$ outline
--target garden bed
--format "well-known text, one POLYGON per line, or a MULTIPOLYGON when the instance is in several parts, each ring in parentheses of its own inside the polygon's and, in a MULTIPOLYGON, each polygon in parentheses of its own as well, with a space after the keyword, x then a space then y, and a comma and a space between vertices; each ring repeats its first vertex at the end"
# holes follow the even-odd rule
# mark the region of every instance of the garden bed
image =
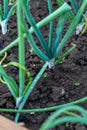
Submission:
MULTIPOLYGON (((36 108, 40 108, 53 106, 71 102, 77 100, 86 96, 87 94, 87 42, 86 44, 87 40, 86 41, 87 33, 82 36, 77 37, 74 33, 73 35, 68 42, 64 49, 65 51, 73 42, 77 46, 75 50, 64 60, 62 64, 58 64, 55 68, 55 69, 50 70, 46 70, 46 72, 39 81, 31 95, 28 100, 24 108, 27 109, 36 108)), ((29 128, 31 130, 38 130, 43 122, 44 122, 51 113, 52 112, 45 112, 43 113, 39 113, 21 114, 20 118, 20 122, 24 122, 25 123, 25 127, 29 128)), ((32 76, 34 77, 38 73, 41 68, 43 64, 43 62, 36 56, 34 52, 30 52, 29 43, 28 45, 26 41, 26 66, 29 70, 30 71, 32 76)), ((7 45, 17 37, 16 19, 13 15, 13 17, 10 21, 9 28, 9 32, 4 36, 3 37, 0 33, 0 49, 4 48, 7 45)), ((0 108, 15 108, 14 101, 7 87, 4 85, 0 83, 0 108)), ((32 6, 32 12, 37 22, 38 21, 39 21, 46 16, 47 16, 48 12, 47 7, 45 0, 37 0, 39 1, 34 1, 34 4, 30 6, 32 6)), ((71 124, 67 124, 59 126, 53 129, 54 130, 86 130, 87 128, 87 127, 80 124, 72 123, 71 124)), ((7 58, 5 62, 14 61, 18 61, 17 57, 18 55, 18 49, 16 45, 15 47, 11 49, 8 53, 8 54, 7 58)), ((15 67, 8 67, 10 68, 5 70, 9 75, 14 77, 18 83, 18 69, 15 67)), ((16 114, 2 113, 1 114, 13 120, 15 115, 16 114)), ((45 37, 47 38, 48 34, 48 26, 46 26, 42 31, 45 37)), ((84 106, 83 107, 87 109, 87 103, 85 103, 80 105, 84 106)), ((56 6, 54 2, 54 6, 56 9, 56 6)), ((65 28, 67 28, 67 24, 65 28)), ((26 81, 27 83, 27 78, 26 81)))

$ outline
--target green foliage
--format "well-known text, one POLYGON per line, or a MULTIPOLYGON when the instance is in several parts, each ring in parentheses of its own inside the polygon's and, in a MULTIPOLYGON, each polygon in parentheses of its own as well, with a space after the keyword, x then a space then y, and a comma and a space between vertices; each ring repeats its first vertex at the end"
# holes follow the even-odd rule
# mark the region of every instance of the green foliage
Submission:
POLYGON ((81 86, 80 85, 80 82, 76 82, 73 84, 77 87, 81 86))
POLYGON ((7 24, 10 18, 13 14, 14 11, 16 7, 16 4, 12 5, 12 6, 9 11, 9 3, 11 2, 15 2, 13 0, 9 1, 10 0, 3 0, 3 5, 0 4, 0 24, 2 29, 2 33, 4 36, 7 32, 7 24), (4 8, 3 10, 1 9, 4 8))
MULTIPOLYGON (((55 68, 56 64, 62 63, 65 58, 77 47, 73 44, 65 53, 61 55, 61 52, 64 47, 67 43, 67 42, 75 31, 76 28, 83 18, 82 14, 83 14, 87 6, 87 0, 85 0, 79 4, 76 0, 70 0, 70 1, 73 6, 75 13, 72 12, 72 7, 69 6, 68 3, 63 0, 57 0, 58 7, 59 8, 54 11, 53 10, 52 0, 47 0, 48 9, 49 11, 49 15, 38 23, 37 24, 31 12, 29 3, 30 5, 31 0, 17 0, 16 2, 12 0, 8 2, 8 0, 3 0, 4 6, 4 11, 2 11, 2 6, 0 6, 0 23, 2 27, 3 33, 4 34, 6 33, 7 25, 7 23, 16 7, 17 9, 17 28, 18 38, 10 43, 10 44, 0 51, 0 55, 4 53, 16 45, 18 46, 18 53, 19 51, 18 58, 19 62, 14 62, 12 61, 6 64, 2 64, 6 57, 2 61, 1 59, 0 68, 0 74, 2 83, 4 81, 7 86, 9 89, 15 100, 16 108, 18 108, 18 110, 12 110, 0 109, 0 111, 10 111, 17 112, 15 120, 16 124, 17 123, 21 112, 26 112, 26 111, 27 110, 22 110, 27 100, 41 76, 47 77, 47 73, 45 71, 48 66, 50 68, 48 69, 55 68), (25 38, 27 39, 28 43, 34 52, 39 56, 40 60, 43 60, 44 64, 39 72, 33 80, 31 75, 25 65, 25 38), (19 68, 19 84, 16 83, 15 79, 14 79, 6 74, 4 67, 14 66, 19 68), (49 24, 49 31, 48 40, 45 39, 40 29, 46 25, 49 24), (64 27, 66 23, 66 21, 69 21, 69 27, 66 32, 64 36, 63 35, 64 27), (34 32, 38 39, 41 46, 41 48, 39 47, 33 37, 34 32), (12 4, 12 6, 10 10, 8 10, 9 2, 11 3, 15 3, 16 4, 12 4), (28 80, 28 84, 25 84, 25 75, 27 75, 28 80), (31 27, 29 29, 26 22, 26 18, 31 27), (57 19, 57 24, 55 29, 54 22, 55 24, 55 19, 57 19)), ((49 108, 38 109, 28 110, 27 112, 39 112, 56 110, 60 108, 60 110, 59 110, 52 115, 41 128, 40 130, 47 130, 52 127, 53 127, 58 124, 58 125, 67 121, 68 122, 74 122, 72 121, 80 122, 84 124, 87 124, 87 114, 85 115, 86 111, 81 108, 77 106, 69 106, 65 104, 63 105, 56 106, 49 108), (72 111, 72 110, 79 111, 83 117, 80 116, 73 112, 72 111), (63 113, 67 114, 68 116, 63 117, 58 117, 63 113)), ((78 102, 79 103, 83 102, 83 98, 78 102)), ((85 102, 87 99, 86 97, 84 100, 85 102)), ((74 103, 72 103, 68 105, 72 105, 74 103)))
POLYGON ((60 109, 56 111, 50 116, 49 117, 45 122, 40 129, 41 130, 48 130, 54 127, 55 126, 63 124, 67 122, 74 122, 81 123, 85 125, 87 125, 87 111, 80 107, 75 105, 70 105, 72 106, 67 106, 60 109), (81 114, 76 114, 79 113, 81 114))
POLYGON ((46 73, 48 72, 44 72, 43 77, 46 78, 48 74, 46 73))

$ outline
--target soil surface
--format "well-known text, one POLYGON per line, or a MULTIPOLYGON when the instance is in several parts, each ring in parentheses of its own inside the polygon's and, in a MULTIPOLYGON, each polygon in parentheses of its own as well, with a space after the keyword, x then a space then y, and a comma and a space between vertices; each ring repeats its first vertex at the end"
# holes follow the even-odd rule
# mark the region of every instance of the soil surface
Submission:
MULTIPOLYGON (((77 37, 76 38, 75 33, 70 39, 67 44, 63 50, 64 51, 69 48, 70 44, 72 43, 76 44, 77 48, 64 60, 62 64, 57 65, 54 70, 52 70, 46 69, 47 77, 42 76, 31 95, 30 96, 24 108, 28 109, 29 108, 37 108, 48 107, 66 103, 80 99, 87 95, 87 39, 87 34, 82 35, 84 36, 77 37), (78 84, 79 82, 79 85, 75 85, 78 84)), ((41 113, 21 114, 20 118, 20 122, 24 122, 25 123, 25 127, 29 128, 31 130, 39 130, 39 129, 41 125, 47 118, 52 112, 43 112, 45 113, 41 113)), ((25 40, 26 56, 26 66, 29 70, 30 71, 32 76, 34 77, 38 73, 41 68, 43 64, 43 63, 33 51, 31 54, 29 45, 25 40)), ((17 38, 17 30, 16 17, 13 16, 8 27, 9 29, 8 33, 4 36, 1 35, 1 32, 0 35, 0 48, 1 50, 6 46, 12 41, 17 38)), ((42 18, 46 17, 48 13, 47 4, 45 0, 39 0, 37 1, 33 1, 35 2, 31 5, 31 9, 33 16, 34 16, 36 21, 40 21, 42 18)), ((10 93, 7 87, 1 83, 0 84, 0 108, 15 108, 15 104, 13 98, 10 93)), ((72 123, 68 125, 62 125, 52 129, 53 130, 87 130, 87 127, 80 124, 72 123)), ((10 61, 18 61, 18 48, 16 45, 15 47, 8 51, 8 55, 6 59, 3 64, 7 63, 10 61)), ((8 67, 10 68, 6 68, 6 72, 11 76, 14 77, 18 84, 18 69, 15 67, 8 67)), ((47 26, 41 30, 43 33, 45 38, 47 39, 48 35, 48 30, 49 26, 47 26)), ((13 120, 15 116, 15 114, 7 113, 0 113, 3 115, 13 120)), ((54 9, 58 8, 57 7, 57 6, 53 1, 54 9)), ((87 102, 82 105, 87 109, 87 102)), ((65 31, 67 27, 67 25, 66 24, 65 31)), ((38 41, 35 36, 36 41, 38 42, 38 41)), ((1 59, 3 57, 1 56, 0 56, 1 59)), ((27 83, 27 78, 26 81, 27 83)))

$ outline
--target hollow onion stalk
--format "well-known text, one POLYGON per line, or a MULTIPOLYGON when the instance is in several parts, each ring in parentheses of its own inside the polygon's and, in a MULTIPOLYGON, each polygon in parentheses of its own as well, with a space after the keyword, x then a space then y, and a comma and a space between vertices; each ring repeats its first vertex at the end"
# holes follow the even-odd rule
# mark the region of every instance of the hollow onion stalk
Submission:
POLYGON ((3 0, 4 8, 4 18, 3 16, 4 20, 6 18, 8 13, 8 9, 9 1, 7 0, 3 0))
POLYGON ((65 13, 61 15, 57 24, 56 31, 54 38, 53 47, 51 48, 52 50, 52 54, 54 54, 57 47, 58 47, 62 37, 63 29, 64 31, 64 26, 69 15, 67 14, 69 13, 65 13))
POLYGON ((24 114, 28 113, 35 112, 33 113, 45 112, 49 111, 47 112, 57 110, 61 108, 66 106, 75 105, 87 102, 87 96, 83 98, 72 102, 60 105, 46 108, 42 108, 32 109, 21 109, 23 110, 12 109, 0 108, 0 112, 4 112, 17 113, 26 113, 24 114))
MULTIPOLYGON (((51 53, 52 55, 52 49, 51 51, 52 46, 52 42, 53 34, 54 22, 55 21, 51 21, 50 23, 49 34, 48 46, 51 53)), ((51 0, 47 0, 49 12, 50 15, 53 11, 53 9, 51 0)))
MULTIPOLYGON (((22 25, 21 21, 23 16, 23 12, 21 7, 20 0, 18 0, 17 3, 17 18, 18 32, 19 41, 18 45, 19 51, 19 64, 23 66, 25 66, 25 49, 24 40, 23 33, 23 29, 21 23, 22 25)), ((24 86, 25 80, 25 71, 24 73, 23 69, 19 68, 19 97, 21 97, 23 93, 25 85, 24 86)))
POLYGON ((78 0, 70 0, 73 6, 76 13, 78 12, 79 8, 77 1, 78 0))

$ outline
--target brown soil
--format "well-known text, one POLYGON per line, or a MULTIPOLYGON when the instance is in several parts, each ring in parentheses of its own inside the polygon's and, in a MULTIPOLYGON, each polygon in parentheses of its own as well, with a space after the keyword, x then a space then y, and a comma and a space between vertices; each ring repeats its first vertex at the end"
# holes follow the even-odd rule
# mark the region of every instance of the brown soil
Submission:
MULTIPOLYGON (((74 34, 72 37, 68 42, 64 50, 68 48, 71 43, 76 43, 77 47, 71 54, 62 64, 56 66, 54 70, 48 70, 47 68, 47 77, 45 78, 42 76, 31 95, 30 96, 25 106, 26 109, 31 108, 35 108, 48 107, 66 103, 80 99, 87 95, 87 45, 86 40, 87 34, 77 38, 74 34), (78 86, 74 86, 76 85, 74 84, 79 82, 81 84, 78 86), (62 94, 62 89, 64 92, 64 94, 62 94)), ((50 112, 44 112, 46 113, 21 114, 20 119, 20 121, 25 123, 25 126, 31 130, 37 130, 39 129, 41 125, 50 114, 50 112)), ((38 73, 43 64, 43 62, 33 53, 35 52, 30 53, 29 50, 29 46, 26 41, 26 66, 29 70, 34 78, 37 73, 38 73)), ((16 38, 17 38, 17 33, 15 17, 13 17, 10 21, 8 35, 7 33, 5 37, 0 34, 0 49, 4 48, 7 45, 16 38)), ((7 87, 4 85, 0 83, 0 108, 14 108, 15 106, 14 101, 7 87)), ((33 3, 31 10, 37 22, 40 20, 48 14, 47 5, 45 0, 37 0, 39 1, 34 1, 34 5, 33 3)), ((87 127, 80 124, 72 123, 70 125, 66 126, 67 125, 62 125, 57 127, 51 130, 86 130, 87 128, 87 127)), ((15 47, 11 49, 8 53, 8 56, 5 62, 14 61, 18 61, 18 49, 16 45, 15 47)), ((18 69, 14 67, 8 67, 10 68, 6 68, 6 72, 11 76, 14 77, 17 82, 18 82, 18 69)), ((14 114, 4 113, 3 115, 13 120, 15 115, 14 114)), ((44 35, 47 39, 48 33, 48 26, 47 26, 41 31, 44 32, 44 35)), ((87 108, 87 103, 83 104, 84 107, 87 108)), ((56 6, 54 2, 54 6, 56 6)), ((2 57, 1 55, 0 58, 2 57)))

